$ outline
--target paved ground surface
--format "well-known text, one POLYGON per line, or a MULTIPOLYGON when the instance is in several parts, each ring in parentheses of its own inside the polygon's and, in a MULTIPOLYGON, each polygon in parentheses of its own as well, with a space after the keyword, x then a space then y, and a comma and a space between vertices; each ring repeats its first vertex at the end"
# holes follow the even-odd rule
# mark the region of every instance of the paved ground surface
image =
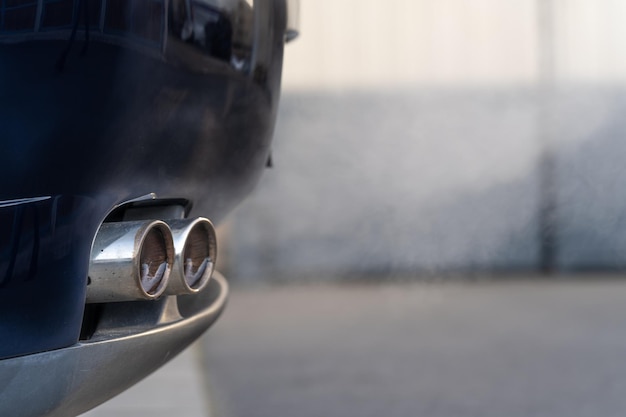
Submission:
POLYGON ((342 416, 508 417, 525 416, 599 417, 626 416, 626 282, 591 277, 588 281, 551 282, 456 283, 440 284, 294 286, 255 290, 233 290, 227 312, 201 342, 202 355, 188 354, 150 382, 96 410, 91 416, 162 416, 277 417, 342 416))
POLYGON ((626 282, 594 280, 590 282, 544 283, 514 282, 491 284, 422 284, 382 286, 340 286, 285 288, 252 292, 233 292, 229 308, 219 324, 204 342, 215 407, 221 417, 317 417, 322 416, 349 417, 388 416, 455 417, 578 416, 601 417, 626 415, 626 282))

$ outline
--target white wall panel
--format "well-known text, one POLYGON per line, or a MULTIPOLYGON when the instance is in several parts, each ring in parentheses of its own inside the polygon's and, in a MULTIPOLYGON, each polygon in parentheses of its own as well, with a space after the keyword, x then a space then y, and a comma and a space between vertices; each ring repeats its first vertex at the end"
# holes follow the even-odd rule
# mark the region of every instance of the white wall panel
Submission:
POLYGON ((531 0, 506 1, 496 0, 390 0, 383 2, 372 0, 302 0, 301 38, 288 49, 285 83, 288 88, 313 89, 334 87, 349 88, 401 87, 414 84, 485 84, 530 83, 536 76, 536 59, 535 2, 531 0))

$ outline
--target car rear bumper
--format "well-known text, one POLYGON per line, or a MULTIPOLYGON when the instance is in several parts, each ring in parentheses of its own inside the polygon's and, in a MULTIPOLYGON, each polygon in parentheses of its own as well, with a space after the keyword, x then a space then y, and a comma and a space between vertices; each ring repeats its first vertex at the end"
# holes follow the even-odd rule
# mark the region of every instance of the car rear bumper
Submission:
POLYGON ((221 274, 215 273, 207 288, 200 293, 192 296, 171 296, 158 301, 114 303, 104 305, 91 337, 67 348, 0 361, 0 387, 2 394, 0 404, 0 415, 19 417, 64 417, 78 415, 117 395, 149 374, 174 357, 198 337, 217 320, 227 302, 228 284, 221 274))

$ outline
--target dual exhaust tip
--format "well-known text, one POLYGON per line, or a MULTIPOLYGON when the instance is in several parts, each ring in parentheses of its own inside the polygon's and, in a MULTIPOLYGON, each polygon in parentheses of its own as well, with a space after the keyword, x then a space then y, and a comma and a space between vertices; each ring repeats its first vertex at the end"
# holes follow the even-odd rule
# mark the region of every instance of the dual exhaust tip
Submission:
POLYGON ((174 295, 193 294, 202 290, 208 283, 214 270, 217 251, 217 241, 214 227, 210 221, 204 218, 187 219, 115 222, 102 224, 95 238, 90 261, 86 303, 97 303, 156 299, 163 295, 174 295))

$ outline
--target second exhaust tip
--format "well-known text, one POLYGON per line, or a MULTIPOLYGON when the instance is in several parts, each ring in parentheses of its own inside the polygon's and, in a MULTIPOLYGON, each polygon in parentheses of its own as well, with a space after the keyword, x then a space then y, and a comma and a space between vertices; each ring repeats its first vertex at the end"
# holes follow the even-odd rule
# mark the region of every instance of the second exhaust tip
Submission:
POLYGON ((202 290, 208 283, 214 270, 217 253, 217 241, 214 226, 208 219, 200 217, 195 219, 173 220, 166 221, 171 230, 173 238, 175 251, 174 263, 167 288, 165 293, 171 295, 193 294, 202 290))

